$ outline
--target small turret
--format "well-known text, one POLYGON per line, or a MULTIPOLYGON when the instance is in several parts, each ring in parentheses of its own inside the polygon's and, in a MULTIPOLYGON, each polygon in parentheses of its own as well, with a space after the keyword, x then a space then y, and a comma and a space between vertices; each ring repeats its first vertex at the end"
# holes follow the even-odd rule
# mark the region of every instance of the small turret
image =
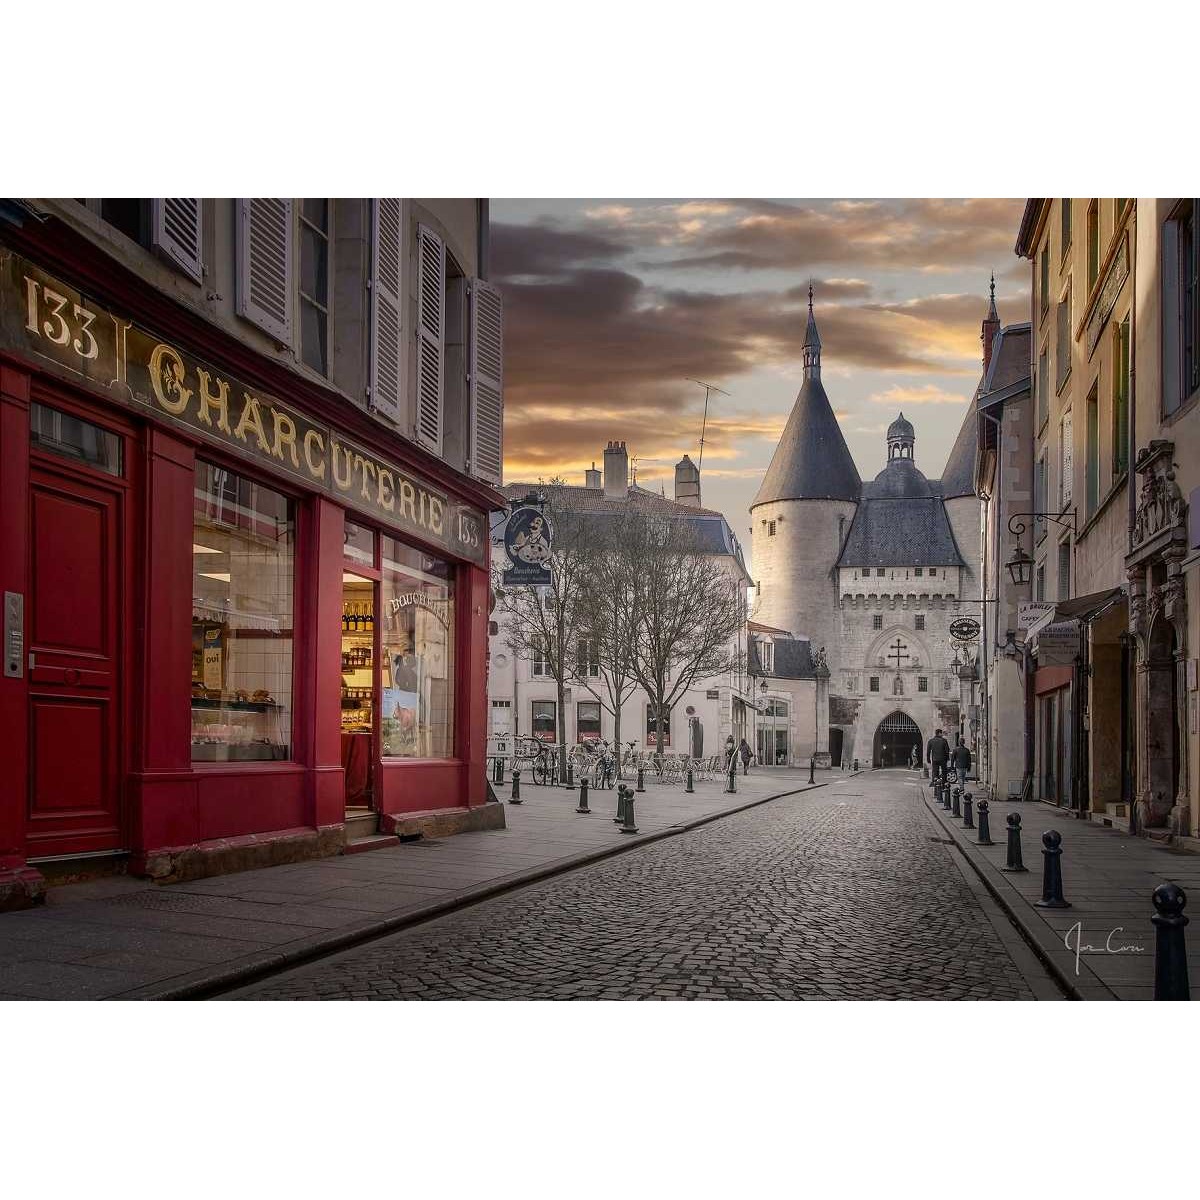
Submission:
POLYGON ((990 365, 992 356, 994 339, 1000 328, 1000 321, 995 301, 995 280, 993 271, 991 277, 989 306, 988 311, 981 325, 981 341, 983 349, 983 372, 986 377, 990 365))

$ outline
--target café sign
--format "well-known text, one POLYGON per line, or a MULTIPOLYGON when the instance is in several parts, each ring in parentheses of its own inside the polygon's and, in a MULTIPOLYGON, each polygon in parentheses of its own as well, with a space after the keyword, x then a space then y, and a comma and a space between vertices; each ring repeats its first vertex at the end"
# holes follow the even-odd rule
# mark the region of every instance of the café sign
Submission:
POLYGON ((375 454, 277 398, 245 384, 99 305, 19 256, 0 248, 0 347, 37 361, 46 370, 128 407, 154 415, 236 455, 284 473, 352 508, 479 564, 487 563, 487 516, 476 507, 460 503, 420 477, 375 454))

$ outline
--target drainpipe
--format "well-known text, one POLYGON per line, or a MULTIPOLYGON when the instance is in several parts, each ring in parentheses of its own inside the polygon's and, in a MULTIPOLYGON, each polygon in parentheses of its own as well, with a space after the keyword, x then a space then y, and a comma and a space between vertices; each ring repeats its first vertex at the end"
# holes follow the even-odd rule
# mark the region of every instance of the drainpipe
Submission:
MULTIPOLYGON (((1136 411, 1137 403, 1136 372, 1136 353, 1137 255, 1136 232, 1138 215, 1136 197, 1132 217, 1133 232, 1132 279, 1130 321, 1128 429, 1127 444, 1127 553, 1132 552, 1132 537, 1136 513, 1136 505, 1133 464, 1136 460, 1136 411)), ((1130 754, 1129 836, 1137 835, 1138 748, 1136 731, 1130 754)), ((1123 686, 1123 694, 1128 697, 1128 703, 1136 705, 1136 674, 1131 687, 1129 675, 1136 672, 1136 643, 1131 642, 1127 649, 1126 677, 1123 686)), ((1128 736, 1128 713, 1123 711, 1123 739, 1128 736)))

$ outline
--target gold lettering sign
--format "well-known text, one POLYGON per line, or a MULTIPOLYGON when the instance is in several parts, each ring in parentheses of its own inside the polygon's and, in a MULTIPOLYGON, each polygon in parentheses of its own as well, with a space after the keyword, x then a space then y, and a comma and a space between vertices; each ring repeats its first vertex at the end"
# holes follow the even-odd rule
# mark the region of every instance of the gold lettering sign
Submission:
POLYGON ((115 402, 187 430, 204 441, 285 474, 394 529, 409 530, 423 540, 482 565, 486 564, 487 516, 481 509, 448 498, 441 490, 350 441, 277 398, 266 395, 98 305, 0 245, 0 347, 115 402))

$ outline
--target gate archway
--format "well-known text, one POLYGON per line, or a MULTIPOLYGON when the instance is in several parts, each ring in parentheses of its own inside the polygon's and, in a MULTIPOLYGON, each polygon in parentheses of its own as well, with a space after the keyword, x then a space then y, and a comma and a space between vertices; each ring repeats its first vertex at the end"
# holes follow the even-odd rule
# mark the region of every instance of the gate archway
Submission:
POLYGON ((921 746, 922 740, 920 728, 905 712, 894 711, 881 721, 874 735, 873 752, 873 763, 876 768, 909 766, 912 750, 916 748, 919 763, 922 757, 921 746))

